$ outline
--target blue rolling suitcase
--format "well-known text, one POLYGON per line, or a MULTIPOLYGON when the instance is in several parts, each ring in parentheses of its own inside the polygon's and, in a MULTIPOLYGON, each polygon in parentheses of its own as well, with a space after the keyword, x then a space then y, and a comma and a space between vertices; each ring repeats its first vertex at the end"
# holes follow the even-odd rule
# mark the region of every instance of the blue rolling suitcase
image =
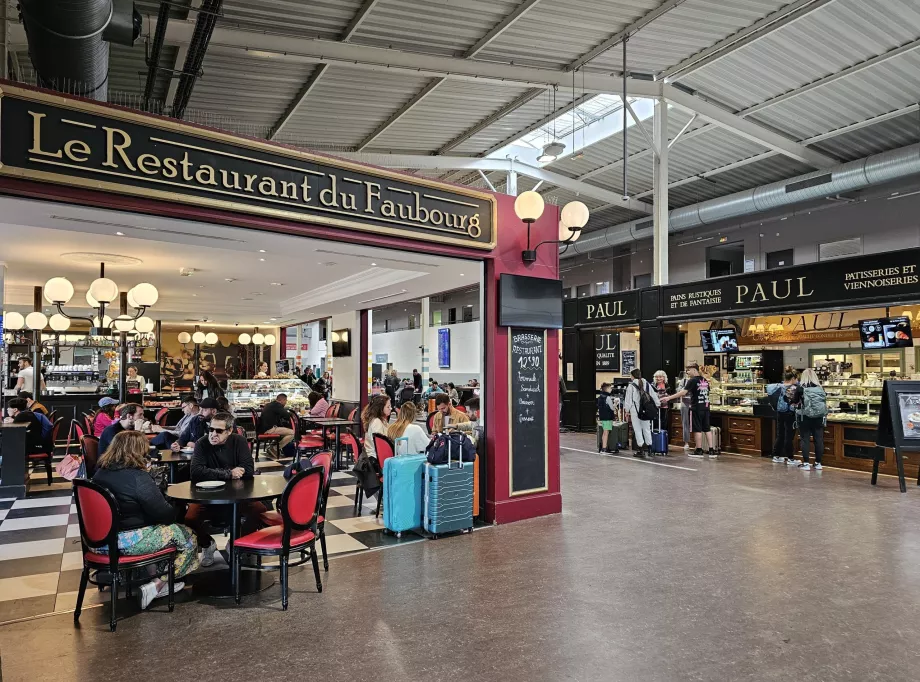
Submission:
POLYGON ((404 532, 422 527, 423 479, 426 460, 425 455, 408 455, 388 458, 384 463, 383 503, 384 525, 386 529, 400 537, 404 532))
POLYGON ((423 529, 435 537, 441 534, 455 531, 472 530, 473 522, 474 462, 461 462, 459 458, 455 461, 450 461, 450 450, 448 450, 448 463, 444 465, 433 465, 426 462, 424 472, 424 484, 423 529))
POLYGON ((669 435, 667 430, 661 428, 660 417, 661 413, 659 409, 659 427, 657 430, 653 429, 651 435, 651 451, 653 454, 666 455, 668 454, 669 446, 669 435))

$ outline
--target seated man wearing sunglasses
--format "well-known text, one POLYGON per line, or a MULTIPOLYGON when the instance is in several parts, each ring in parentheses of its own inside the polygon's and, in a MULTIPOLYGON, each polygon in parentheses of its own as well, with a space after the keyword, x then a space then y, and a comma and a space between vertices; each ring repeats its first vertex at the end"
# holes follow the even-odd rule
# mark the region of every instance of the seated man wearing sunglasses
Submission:
MULTIPOLYGON (((229 481, 252 477, 254 473, 254 463, 246 438, 234 433, 235 419, 231 413, 221 412, 215 414, 208 425, 207 435, 197 440, 191 460, 191 480, 193 484, 208 481, 229 481)), ((190 503, 185 518, 186 525, 195 530, 200 546, 204 548, 201 565, 206 566, 213 564, 216 545, 204 528, 204 522, 209 519, 229 524, 231 509, 220 505, 205 505, 190 503)), ((241 503, 241 512, 244 518, 241 525, 241 535, 258 530, 260 514, 266 511, 266 507, 259 502, 241 503)))

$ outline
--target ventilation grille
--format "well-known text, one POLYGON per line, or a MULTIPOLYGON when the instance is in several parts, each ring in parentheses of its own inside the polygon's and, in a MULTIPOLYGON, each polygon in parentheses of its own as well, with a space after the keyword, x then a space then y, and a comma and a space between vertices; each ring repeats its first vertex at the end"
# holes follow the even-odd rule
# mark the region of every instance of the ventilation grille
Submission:
POLYGON ((637 223, 636 222, 635 229, 636 232, 652 228, 654 224, 654 220, 649 220, 637 223))
POLYGON ((844 257, 859 255, 862 253, 862 241, 861 237, 819 244, 819 260, 824 261, 844 257))
POLYGON ((833 178, 832 174, 829 173, 824 175, 818 176, 790 184, 785 186, 785 192, 787 194, 817 186, 827 184, 831 182, 833 178))

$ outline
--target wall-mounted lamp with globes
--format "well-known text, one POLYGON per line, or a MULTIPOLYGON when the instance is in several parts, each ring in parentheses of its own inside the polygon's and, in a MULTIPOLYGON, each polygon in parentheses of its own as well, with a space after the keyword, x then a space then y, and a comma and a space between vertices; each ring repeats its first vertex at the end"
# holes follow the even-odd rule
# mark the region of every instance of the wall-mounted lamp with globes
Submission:
POLYGON ((579 237, 584 226, 587 222, 589 217, 589 211, 586 205, 579 201, 570 202, 563 207, 560 216, 558 240, 546 240, 531 248, 531 225, 542 216, 545 206, 543 198, 539 193, 532 191, 525 191, 516 198, 514 206, 516 215, 527 225, 527 248, 522 253, 522 262, 527 263, 533 263, 537 260, 536 250, 544 244, 562 244, 567 245, 575 242, 579 237))

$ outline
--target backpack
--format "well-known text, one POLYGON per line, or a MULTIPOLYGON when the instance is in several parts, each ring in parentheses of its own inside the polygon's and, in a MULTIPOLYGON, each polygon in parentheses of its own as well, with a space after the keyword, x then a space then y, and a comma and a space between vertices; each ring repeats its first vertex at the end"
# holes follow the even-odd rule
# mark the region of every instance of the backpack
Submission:
POLYGON ((638 409, 638 419, 645 421, 653 421, 658 415, 658 409, 648 391, 649 385, 643 379, 641 386, 636 388, 639 390, 638 409))
POLYGON ((828 413, 826 401, 826 392, 820 387, 814 386, 804 388, 802 408, 797 412, 802 416, 812 418, 824 418, 828 413))
POLYGON ((440 433, 430 442, 426 449, 427 462, 433 465, 442 465, 447 464, 451 461, 474 462, 476 457, 475 447, 469 437, 460 431, 452 431, 448 433, 440 433))

